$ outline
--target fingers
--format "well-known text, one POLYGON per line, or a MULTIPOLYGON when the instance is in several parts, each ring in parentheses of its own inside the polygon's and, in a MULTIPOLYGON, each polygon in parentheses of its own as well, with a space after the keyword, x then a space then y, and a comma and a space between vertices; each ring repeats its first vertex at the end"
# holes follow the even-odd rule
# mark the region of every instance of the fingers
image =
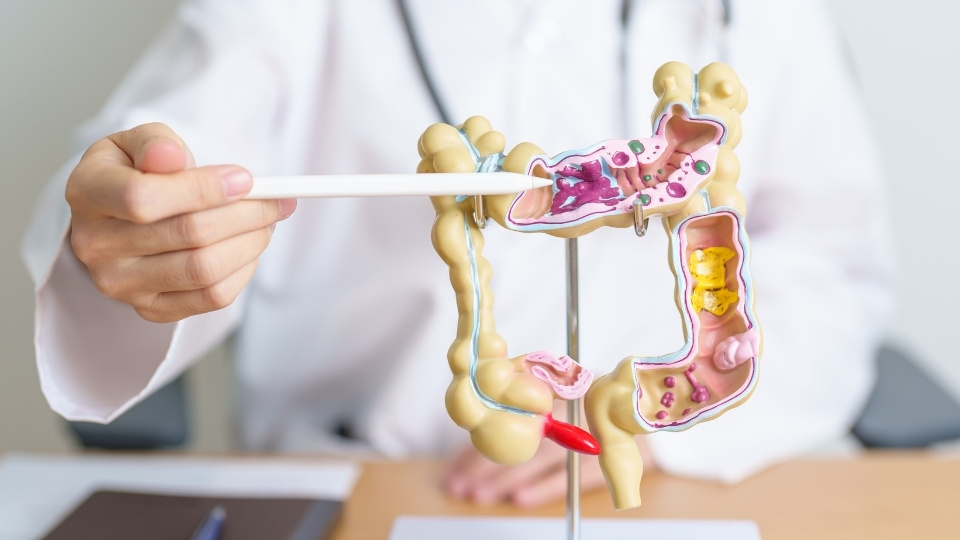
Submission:
POLYGON ((162 293, 208 289, 216 286, 256 259, 268 245, 273 227, 267 227, 230 238, 203 248, 173 252, 136 258, 108 258, 86 263, 96 285, 105 296, 127 303, 138 309, 155 307, 156 297, 162 293))
POLYGON ((154 222, 181 214, 219 207, 242 198, 252 188, 252 176, 243 168, 233 165, 225 165, 195 168, 167 174, 145 173, 108 159, 81 160, 68 181, 67 198, 75 215, 79 214, 108 216, 142 224, 154 222))
POLYGON ((136 169, 143 172, 163 174, 177 172, 191 166, 192 156, 183 141, 171 128, 161 123, 150 123, 111 135, 106 138, 114 143, 131 161, 131 165, 136 169))
POLYGON ((282 199, 284 200, 241 201, 205 211, 183 214, 154 223, 141 225, 114 219, 101 236, 103 243, 120 256, 131 257, 164 253, 181 250, 206 247, 235 236, 267 227, 288 217, 296 209, 297 199, 282 199))
MULTIPOLYGON (((496 465, 488 461, 471 448, 456 458, 444 478, 444 488, 451 497, 484 505, 506 501, 522 507, 532 507, 560 500, 566 495, 567 478, 566 473, 566 451, 552 444, 544 444, 533 459, 522 465, 511 467, 496 465)), ((598 459, 592 456, 581 456, 581 490, 585 492, 597 489, 605 485, 598 459)))
POLYGON ((191 291, 167 292, 156 295, 148 304, 139 307, 135 306, 137 313, 146 320, 160 323, 177 321, 196 314, 204 313, 221 309, 233 303, 245 285, 251 278, 257 266, 257 259, 241 268, 229 277, 213 286, 191 291))
POLYGON ((143 318, 155 322, 167 322, 218 309, 230 304, 252 275, 257 259, 269 243, 274 227, 271 225, 237 235, 201 248, 180 250, 140 257, 100 257, 84 261, 100 292, 106 296, 131 305, 143 318))
POLYGON ((510 497, 510 501, 519 507, 524 508, 530 508, 542 505, 563 498, 566 493, 567 480, 565 472, 553 470, 550 474, 538 479, 538 481, 525 486, 518 490, 510 497))
POLYGON ((150 223, 180 214, 218 207, 239 199, 252 189, 252 176, 240 166, 229 165, 195 168, 192 154, 182 140, 168 127, 162 124, 146 124, 129 130, 113 134, 92 144, 72 173, 67 184, 66 196, 74 215, 102 216, 118 218, 137 223, 150 223))
POLYGON ((443 480, 444 487, 451 496, 460 499, 469 499, 477 485, 484 479, 506 468, 490 461, 484 457, 474 447, 470 446, 462 451, 453 461, 443 480))
POLYGON ((565 464, 565 452, 552 444, 544 444, 541 449, 548 448, 556 449, 547 453, 551 455, 539 455, 527 462, 518 466, 506 467, 494 474, 478 479, 478 483, 472 493, 472 500, 479 504, 488 505, 503 500, 512 500, 517 493, 539 484, 549 477, 559 473, 564 478, 565 464))
POLYGON ((128 154, 133 160, 133 167, 141 172, 163 174, 173 173, 186 169, 188 165, 186 152, 182 144, 172 138, 160 137, 143 140, 133 154, 128 154))
POLYGON ((268 245, 276 222, 289 216, 296 208, 296 199, 275 201, 245 201, 203 212, 178 216, 155 224, 141 225, 114 220, 95 228, 76 221, 71 233, 71 244, 76 255, 87 267, 99 290, 106 296, 129 304, 139 311, 152 314, 149 320, 178 320, 175 316, 186 312, 180 305, 198 305, 206 311, 217 308, 219 298, 225 297, 215 287, 255 260, 268 245), (163 293, 211 289, 216 299, 178 299, 176 312, 161 317, 157 305, 173 305, 173 302, 157 303, 157 296, 163 293))
MULTIPOLYGON (((144 257, 135 260, 123 269, 123 279, 135 284, 148 284, 152 289, 149 293, 162 292, 189 291, 211 287, 221 282, 258 257, 268 245, 272 232, 272 227, 267 227, 229 238, 206 247, 189 250, 183 250, 144 257)), ((136 298, 120 297, 124 301, 136 301, 136 298)), ((134 296, 142 291, 132 291, 134 296)))
POLYGON ((157 322, 174 320, 224 307, 232 302, 256 268, 256 260, 268 243, 275 223, 289 216, 296 208, 296 200, 266 201, 238 201, 253 187, 251 173, 234 164, 196 168, 192 153, 176 133, 163 124, 147 124, 103 138, 89 148, 67 181, 66 197, 71 209, 71 245, 78 258, 87 266, 99 290, 108 297, 130 304, 146 319, 157 322))

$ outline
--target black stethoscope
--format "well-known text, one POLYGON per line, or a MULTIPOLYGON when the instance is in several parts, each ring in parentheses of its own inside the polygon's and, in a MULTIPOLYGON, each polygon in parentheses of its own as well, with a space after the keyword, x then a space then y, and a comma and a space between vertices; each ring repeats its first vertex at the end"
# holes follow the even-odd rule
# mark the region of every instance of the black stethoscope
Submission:
MULTIPOLYGON (((455 125, 444 103, 441 99, 427 66, 418 41, 405 0, 396 0, 401 15, 408 41, 414 54, 421 77, 429 93, 440 118, 444 123, 455 125)), ((636 0, 621 0, 620 20, 621 30, 625 34, 632 10, 636 0)), ((724 29, 729 28, 731 21, 731 0, 719 0, 722 8, 721 21, 724 29)), ((625 64, 625 50, 621 50, 621 67, 625 64)), ((726 56, 726 51, 722 50, 720 56, 726 56)), ((627 40, 623 40, 623 48, 627 40)), ((725 57, 720 59, 726 61, 725 57)))

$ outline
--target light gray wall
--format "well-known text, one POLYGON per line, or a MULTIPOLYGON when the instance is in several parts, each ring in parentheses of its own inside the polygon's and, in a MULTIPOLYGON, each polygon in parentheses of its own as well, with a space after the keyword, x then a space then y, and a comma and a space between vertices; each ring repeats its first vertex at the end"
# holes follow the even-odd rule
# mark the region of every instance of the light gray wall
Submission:
MULTIPOLYGON (((0 451, 15 449, 60 449, 70 446, 58 420, 48 411, 38 389, 32 353, 32 288, 18 257, 18 242, 29 216, 29 207, 43 183, 67 156, 71 129, 96 110, 157 29, 173 11, 177 0, 132 1, 128 0, 4 0, 0 2, 0 451)), ((953 151, 960 146, 959 109, 952 98, 960 83, 955 52, 960 51, 960 36, 951 23, 960 15, 960 4, 933 0, 898 2, 886 0, 831 0, 863 84, 864 102, 873 121, 883 153, 895 209, 895 230, 891 240, 900 254, 903 271, 899 286, 902 300, 890 338, 910 348, 960 397, 960 363, 955 360, 955 306, 960 305, 960 288, 952 285, 954 271, 960 267, 960 243, 953 211, 960 192, 960 162, 953 151), (906 188, 923 196, 897 198, 906 188)), ((220 353, 192 374, 191 383, 200 406, 197 448, 214 449, 229 447, 229 390, 227 362, 220 353)))
MULTIPOLYGON (((69 154, 73 127, 94 114, 152 37, 173 12, 179 0, 0 0, 0 450, 57 450, 72 446, 58 417, 49 411, 39 389, 33 355, 33 288, 19 257, 19 242, 28 221, 32 204, 41 188, 69 154)), ((229 446, 231 438, 227 421, 229 402, 229 374, 222 350, 191 374, 189 381, 195 400, 199 400, 195 447, 212 451, 229 446)))
POLYGON ((957 350, 960 290, 955 284, 960 267, 960 230, 956 216, 960 192, 960 163, 956 154, 960 144, 960 110, 954 97, 960 84, 960 35, 954 22, 960 14, 960 3, 937 0, 831 0, 863 85, 864 101, 881 147, 894 214, 893 242, 899 254, 901 269, 898 290, 901 301, 890 337, 911 351, 955 396, 960 397, 960 365, 957 350))

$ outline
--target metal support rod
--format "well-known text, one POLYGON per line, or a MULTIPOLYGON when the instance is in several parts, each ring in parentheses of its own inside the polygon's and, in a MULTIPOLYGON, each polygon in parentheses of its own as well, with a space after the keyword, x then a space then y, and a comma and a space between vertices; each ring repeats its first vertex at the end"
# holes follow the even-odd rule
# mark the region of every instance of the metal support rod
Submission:
MULTIPOLYGON (((567 355, 580 363, 579 346, 579 311, 578 288, 578 263, 577 238, 571 238, 566 240, 566 254, 567 270, 566 274, 567 288, 567 355)), ((567 533, 567 540, 580 540, 580 465, 578 453, 567 450, 567 507, 566 511, 567 533)), ((567 422, 575 426, 580 424, 580 399, 567 401, 567 422)))

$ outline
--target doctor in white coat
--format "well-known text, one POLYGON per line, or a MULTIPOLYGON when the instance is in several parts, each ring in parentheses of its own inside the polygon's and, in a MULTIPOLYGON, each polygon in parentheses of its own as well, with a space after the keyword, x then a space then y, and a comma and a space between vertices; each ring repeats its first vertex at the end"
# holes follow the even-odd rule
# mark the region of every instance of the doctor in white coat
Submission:
MULTIPOLYGON (((481 113, 514 144, 527 139, 554 153, 610 138, 648 136, 652 73, 666 60, 682 60, 697 69, 718 58, 732 64, 751 93, 743 124, 741 189, 747 199, 758 312, 766 337, 760 384, 746 405, 688 431, 645 437, 651 460, 670 473, 734 481, 776 461, 825 445, 845 434, 871 386, 871 357, 893 302, 880 165, 837 37, 820 0, 611 0, 493 1, 393 0, 188 0, 96 117, 79 130, 79 154, 48 184, 22 248, 36 287, 36 347, 41 386, 52 408, 69 419, 108 422, 180 373, 234 331, 243 444, 255 450, 338 451, 360 448, 395 457, 453 451, 467 440, 446 416, 442 398, 450 377, 444 355, 455 334, 456 309, 445 266, 431 249, 429 234, 434 213, 427 198, 277 201, 240 201, 253 175, 412 172, 418 160, 415 144, 421 131, 447 111, 454 122, 481 113)), ((662 229, 653 227, 643 240, 626 230, 604 229, 581 239, 581 362, 600 374, 626 356, 664 354, 683 344, 662 229), (616 284, 624 271, 643 276, 652 292, 642 301, 616 284)), ((510 233, 490 227, 485 251, 493 265, 498 328, 514 353, 543 349, 565 352, 563 241, 551 237, 510 233)), ((463 453, 448 478, 447 489, 456 496, 532 504, 562 494, 560 453, 546 450, 521 474, 510 474, 463 453)))

